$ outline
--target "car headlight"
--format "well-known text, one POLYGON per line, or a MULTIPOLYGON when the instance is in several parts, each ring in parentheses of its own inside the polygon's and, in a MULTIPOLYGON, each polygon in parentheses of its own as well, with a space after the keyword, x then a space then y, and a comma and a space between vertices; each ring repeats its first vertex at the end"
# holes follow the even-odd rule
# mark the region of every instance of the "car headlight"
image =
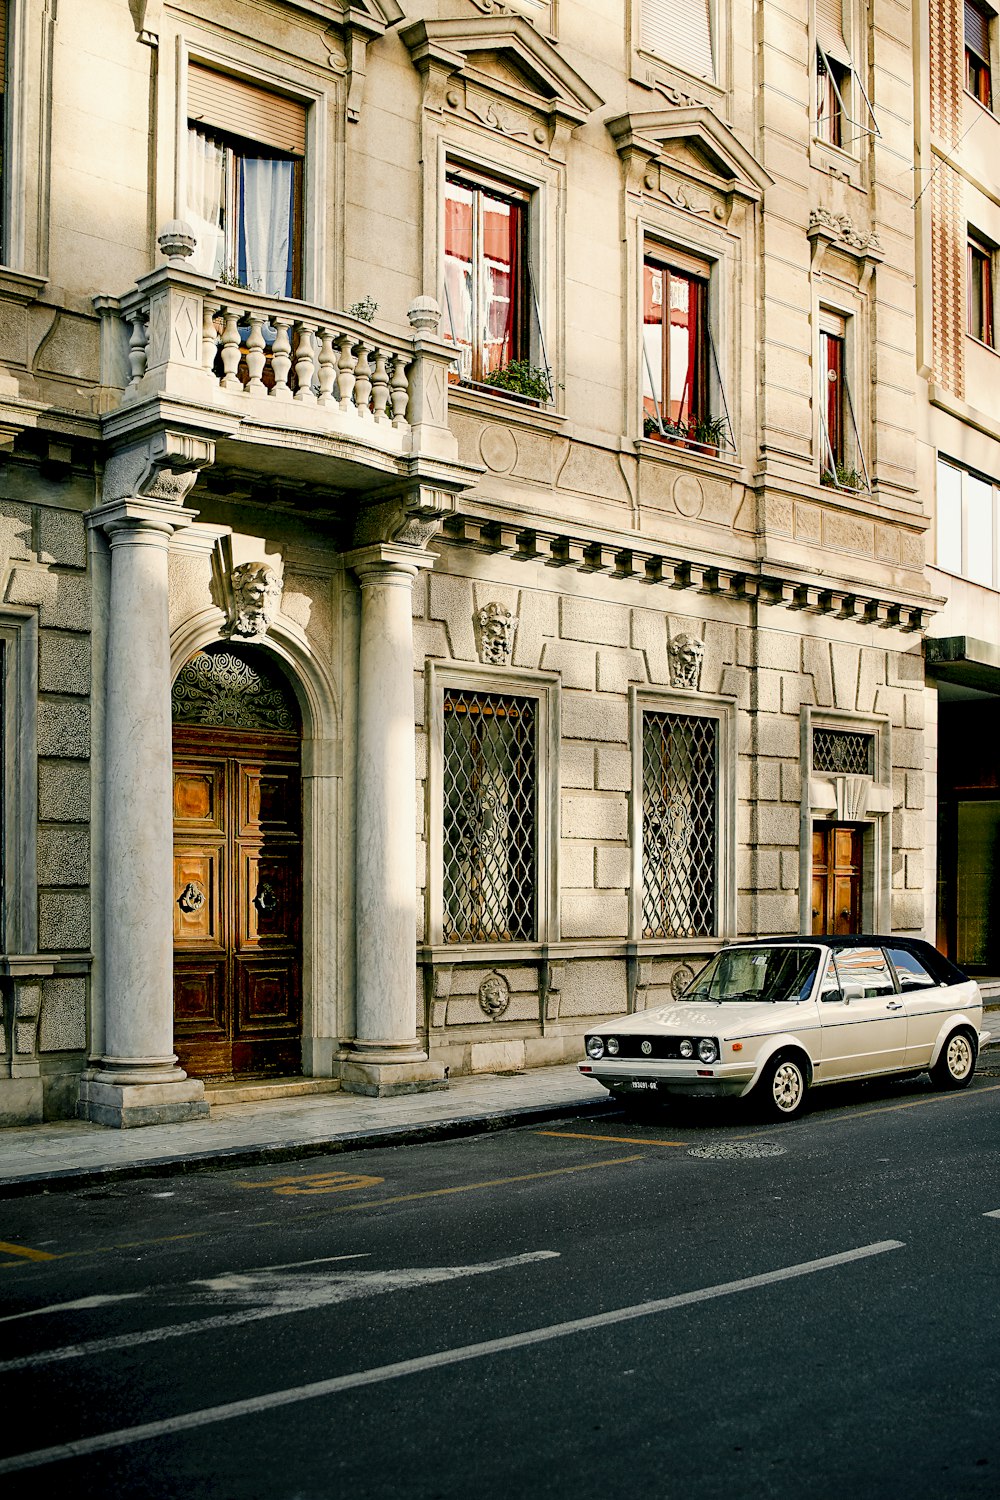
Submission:
POLYGON ((599 1036, 589 1036, 586 1040, 586 1052, 589 1057, 596 1060, 601 1058, 604 1054, 605 1049, 603 1039, 599 1036))
POLYGON ((606 1043, 606 1047, 608 1054, 614 1056, 619 1054, 619 1043, 617 1039, 613 1037, 607 1039, 606 1043))
POLYGON ((679 1044, 679 1053, 682 1058, 689 1059, 694 1055, 694 1044, 689 1038, 683 1038, 679 1044))
POLYGON ((697 1049, 699 1060, 706 1064, 712 1063, 718 1058, 718 1049, 715 1040, 711 1038, 701 1038, 698 1042, 697 1049))

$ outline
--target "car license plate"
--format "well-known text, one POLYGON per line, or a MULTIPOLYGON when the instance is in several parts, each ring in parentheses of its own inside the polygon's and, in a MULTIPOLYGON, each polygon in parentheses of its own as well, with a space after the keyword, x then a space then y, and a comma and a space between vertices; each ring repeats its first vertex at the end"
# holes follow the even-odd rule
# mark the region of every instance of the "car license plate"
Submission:
POLYGON ((631 1081, 631 1089, 634 1091, 657 1091, 657 1081, 631 1081))

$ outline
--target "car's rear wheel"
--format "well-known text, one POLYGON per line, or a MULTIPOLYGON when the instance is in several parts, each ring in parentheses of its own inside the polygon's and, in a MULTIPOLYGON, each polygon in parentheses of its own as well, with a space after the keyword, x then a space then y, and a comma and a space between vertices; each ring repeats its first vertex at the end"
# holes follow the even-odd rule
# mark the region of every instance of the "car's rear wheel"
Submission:
POLYGON ((767 1118, 774 1120, 791 1120, 801 1115, 806 1106, 808 1079, 805 1066, 801 1058, 793 1054, 779 1054, 767 1064, 754 1091, 754 1098, 767 1118))
POLYGON ((944 1043, 938 1061, 931 1070, 931 1078, 936 1087, 947 1090, 955 1090, 967 1087, 971 1082, 975 1069, 977 1054, 976 1043, 970 1032, 959 1028, 951 1034, 944 1043))

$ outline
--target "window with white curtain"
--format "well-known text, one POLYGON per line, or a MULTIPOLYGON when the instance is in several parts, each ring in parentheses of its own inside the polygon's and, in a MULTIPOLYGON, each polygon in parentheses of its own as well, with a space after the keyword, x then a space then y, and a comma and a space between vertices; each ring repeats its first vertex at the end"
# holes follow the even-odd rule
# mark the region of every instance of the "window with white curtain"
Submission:
POLYGON ((716 82, 712 0, 641 0, 641 47, 697 77, 716 82))
POLYGON ((943 570, 988 588, 1000 590, 1000 485, 987 477, 980 476, 939 457, 937 465, 936 530, 936 565, 943 570))
POLYGON ((185 215, 196 234, 195 269, 266 295, 301 296, 302 234, 302 182, 306 134, 306 110, 301 104, 192 63, 188 70, 187 206, 185 215))

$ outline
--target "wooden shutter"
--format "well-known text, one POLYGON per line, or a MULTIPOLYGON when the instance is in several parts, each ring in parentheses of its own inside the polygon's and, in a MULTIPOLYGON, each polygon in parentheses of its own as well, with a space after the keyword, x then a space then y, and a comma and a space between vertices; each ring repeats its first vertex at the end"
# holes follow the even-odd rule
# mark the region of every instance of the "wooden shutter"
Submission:
POLYGON ((847 67, 853 66, 844 36, 842 0, 816 0, 816 40, 827 56, 847 67))
POLYGON ((306 110, 303 105, 279 95, 268 92, 248 82, 190 63, 188 69, 188 118, 192 122, 293 155, 304 156, 306 140, 306 110))
POLYGON ((699 77, 715 81, 710 12, 710 0, 642 0, 642 21, 641 36, 643 48, 699 77))

